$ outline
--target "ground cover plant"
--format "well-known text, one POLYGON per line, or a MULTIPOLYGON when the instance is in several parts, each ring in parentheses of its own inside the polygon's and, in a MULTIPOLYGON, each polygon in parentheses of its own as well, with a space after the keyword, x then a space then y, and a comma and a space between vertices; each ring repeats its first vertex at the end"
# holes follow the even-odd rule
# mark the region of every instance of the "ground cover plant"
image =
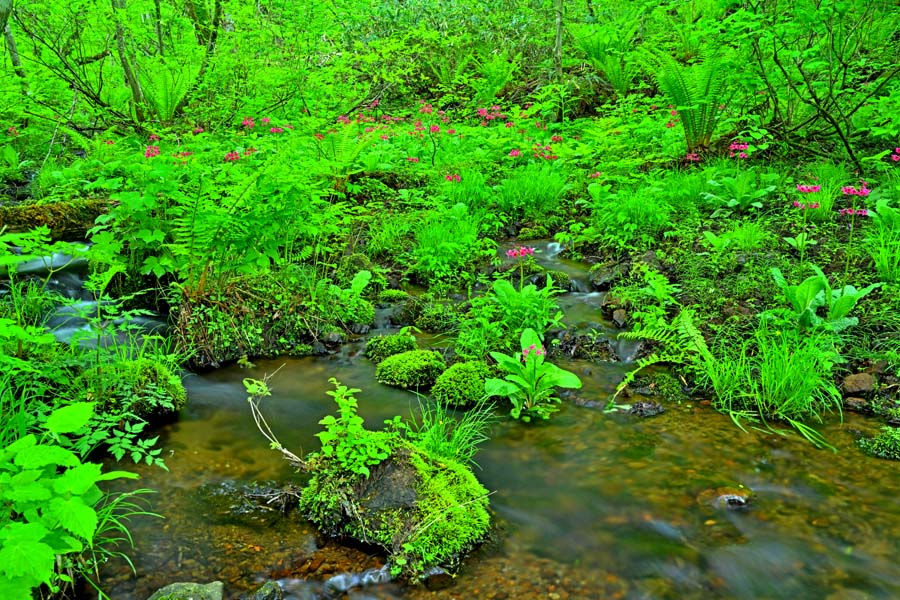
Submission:
MULTIPOLYGON (((55 460, 34 467, 43 490, 76 469, 92 470, 78 495, 47 499, 76 503, 81 514, 110 514, 92 486, 110 476, 93 472, 95 453, 164 467, 152 426, 185 406, 181 368, 208 369, 268 356, 326 354, 385 320, 406 330, 368 338, 362 360, 375 363, 373 381, 430 394, 419 422, 368 432, 355 417, 355 391, 337 384, 339 416, 323 423, 319 469, 302 505, 315 524, 365 538, 374 523, 360 525, 337 511, 340 500, 392 460, 419 473, 418 484, 441 497, 426 520, 465 502, 480 509, 453 544, 442 547, 440 527, 378 532, 377 541, 406 576, 457 559, 487 531, 486 496, 469 469, 475 443, 487 435, 486 396, 531 428, 561 407, 560 388, 577 389, 582 381, 562 363, 566 293, 605 292, 595 317, 624 330, 619 337, 642 343, 610 406, 615 405, 642 368, 660 365, 673 369, 687 389, 744 427, 799 434, 822 448, 830 445, 816 425, 843 415, 846 377, 865 372, 875 379, 865 398, 890 407, 900 366, 900 258, 900 8, 889 3, 798 0, 791 3, 725 1, 586 3, 369 2, 144 2, 0 2, 0 275, 0 390, 8 477, 21 477, 23 439, 55 460), (55 430, 60 410, 91 404, 78 432, 55 430), (592 266, 586 282, 546 264, 560 257, 592 266), (448 410, 475 407, 456 427, 448 410), (450 500, 439 493, 458 484, 466 496, 450 500), (155 319, 169 330, 141 328, 155 319)), ((32 562, 4 563, 7 579, 39 596, 66 595, 77 556, 104 529, 73 521, 39 523, 10 497, 3 543, 41 545, 32 562)), ((890 430, 861 446, 877 455, 892 455, 890 430)))

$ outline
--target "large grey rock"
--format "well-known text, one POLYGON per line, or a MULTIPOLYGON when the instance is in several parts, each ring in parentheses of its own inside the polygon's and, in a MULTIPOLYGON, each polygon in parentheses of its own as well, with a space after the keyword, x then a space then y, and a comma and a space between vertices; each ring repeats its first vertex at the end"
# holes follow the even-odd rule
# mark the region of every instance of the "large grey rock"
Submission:
POLYGON ((215 581, 207 584, 203 584, 191 582, 179 582, 168 585, 162 588, 150 596, 147 600, 222 600, 223 596, 224 586, 221 581, 215 581))
POLYGON ((248 597, 248 600, 283 600, 284 596, 284 593, 281 587, 274 581, 267 581, 265 584, 248 597))

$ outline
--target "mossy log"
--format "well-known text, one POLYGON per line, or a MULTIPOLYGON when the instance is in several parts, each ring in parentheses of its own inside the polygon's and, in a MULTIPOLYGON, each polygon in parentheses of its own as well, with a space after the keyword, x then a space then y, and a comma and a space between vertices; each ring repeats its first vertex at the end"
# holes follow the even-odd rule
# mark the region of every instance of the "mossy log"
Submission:
POLYGON ((50 228, 52 240, 78 241, 86 239, 88 230, 93 226, 97 216, 107 213, 113 202, 108 199, 80 199, 41 204, 31 203, 0 206, 0 229, 5 228, 11 232, 25 232, 44 225, 50 228))

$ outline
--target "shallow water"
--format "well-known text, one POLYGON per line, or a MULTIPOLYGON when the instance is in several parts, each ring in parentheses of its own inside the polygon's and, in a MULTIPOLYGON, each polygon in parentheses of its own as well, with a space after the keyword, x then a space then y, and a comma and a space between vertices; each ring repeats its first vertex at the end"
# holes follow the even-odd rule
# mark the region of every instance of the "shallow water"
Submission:
MULTIPOLYGON (((547 424, 501 422, 477 458, 479 479, 494 493, 491 500, 501 530, 499 543, 468 561, 451 588, 437 593, 391 587, 376 597, 488 598, 504 589, 510 598, 606 598, 900 598, 900 570, 895 559, 900 546, 900 464, 863 457, 853 446, 851 428, 871 430, 877 425, 852 416, 824 430, 839 452, 817 450, 801 440, 755 431, 743 433, 725 417, 701 406, 670 404, 663 416, 642 420, 566 404, 547 424), (747 512, 729 512, 713 508, 703 491, 744 485, 755 494, 747 512)), ((151 508, 167 517, 165 521, 142 519, 134 521, 136 579, 110 570, 106 588, 113 598, 143 598, 169 581, 222 579, 234 598, 271 574, 307 558, 317 549, 312 529, 295 517, 282 518, 275 512, 238 519, 206 502, 200 487, 224 483, 296 479, 292 471, 254 428, 240 380, 280 370, 271 380, 273 396, 263 401, 267 418, 281 441, 294 451, 317 449, 318 420, 333 410, 328 377, 359 389, 360 413, 371 428, 396 414, 406 415, 416 407, 415 395, 374 383, 374 366, 360 354, 360 344, 335 357, 262 361, 252 370, 232 368, 186 379, 191 401, 178 422, 163 429, 161 439, 171 473, 139 467, 143 485, 158 490, 151 508)), ((621 375, 621 365, 568 364, 586 379, 582 397, 606 398, 621 375)))

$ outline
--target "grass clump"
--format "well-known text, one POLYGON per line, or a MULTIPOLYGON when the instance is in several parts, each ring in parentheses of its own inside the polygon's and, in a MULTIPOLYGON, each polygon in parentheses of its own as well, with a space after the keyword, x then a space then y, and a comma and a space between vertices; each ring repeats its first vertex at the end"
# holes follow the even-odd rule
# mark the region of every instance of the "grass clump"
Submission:
POLYGON ((900 460, 900 429, 888 426, 883 428, 879 434, 871 438, 863 438, 857 441, 860 448, 865 454, 878 458, 892 460, 900 460))

